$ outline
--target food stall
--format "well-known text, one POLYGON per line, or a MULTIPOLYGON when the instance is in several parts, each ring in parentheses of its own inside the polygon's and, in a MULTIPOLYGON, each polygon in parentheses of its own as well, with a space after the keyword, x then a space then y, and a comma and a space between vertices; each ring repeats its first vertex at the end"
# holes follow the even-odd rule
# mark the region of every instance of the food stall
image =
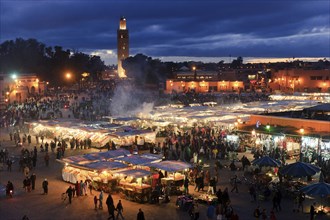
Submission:
POLYGON ((150 163, 146 166, 148 166, 151 168, 160 170, 163 174, 164 176, 161 180, 161 184, 166 186, 170 186, 171 190, 171 194, 177 194, 181 191, 179 189, 183 184, 184 179, 185 175, 182 173, 189 170, 192 166, 191 164, 179 161, 175 161, 169 160, 167 161, 162 161, 158 163, 150 163))
POLYGON ((109 190, 113 188, 112 183, 110 188, 108 182, 113 179, 111 173, 114 170, 120 169, 128 167, 128 165, 119 162, 113 161, 109 161, 112 160, 129 155, 130 155, 129 151, 122 149, 115 150, 93 153, 82 155, 71 156, 57 161, 66 164, 62 170, 62 177, 64 181, 74 183, 81 180, 88 180, 92 181, 94 189, 104 188, 104 191, 109 190))
POLYGON ((75 165, 73 164, 65 166, 62 171, 62 177, 64 181, 74 183, 81 181, 79 180, 85 181, 87 180, 92 182, 93 188, 97 190, 102 188, 105 192, 109 192, 114 190, 117 181, 113 178, 112 171, 127 168, 127 165, 119 162, 107 161, 100 161, 98 162, 94 162, 82 165, 75 165))
POLYGON ((150 194, 152 190, 150 183, 150 178, 151 172, 146 170, 136 169, 129 169, 120 171, 114 173, 114 176, 118 178, 119 180, 118 187, 121 193, 121 196, 126 199, 142 203, 148 202, 149 200, 150 194))

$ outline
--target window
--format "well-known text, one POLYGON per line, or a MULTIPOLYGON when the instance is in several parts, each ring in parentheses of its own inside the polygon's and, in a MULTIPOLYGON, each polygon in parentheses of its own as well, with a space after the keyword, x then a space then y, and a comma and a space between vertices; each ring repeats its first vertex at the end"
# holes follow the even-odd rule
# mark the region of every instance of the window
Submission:
POLYGON ((124 36, 122 35, 120 35, 120 38, 124 38, 124 36))
POLYGON ((123 46, 122 49, 125 50, 125 46, 123 46))
POLYGON ((321 76, 311 76, 310 79, 313 80, 321 80, 324 78, 321 76))

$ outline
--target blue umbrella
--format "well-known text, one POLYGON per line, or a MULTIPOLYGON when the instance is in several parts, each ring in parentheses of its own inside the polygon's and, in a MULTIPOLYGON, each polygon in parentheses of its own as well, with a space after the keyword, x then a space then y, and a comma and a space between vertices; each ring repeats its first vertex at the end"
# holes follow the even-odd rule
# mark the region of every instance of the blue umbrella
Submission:
POLYGON ((318 183, 312 184, 304 187, 299 190, 304 193, 310 196, 318 196, 323 198, 326 197, 330 196, 330 184, 324 182, 320 182, 318 183))
POLYGON ((315 166, 308 163, 302 162, 297 162, 284 166, 281 170, 280 168, 280 172, 282 175, 286 175, 294 177, 301 177, 312 176, 316 174, 316 173, 320 171, 320 168, 315 166))
POLYGON ((253 161, 252 160, 252 165, 257 165, 261 167, 263 166, 278 167, 280 166, 280 162, 279 162, 268 156, 263 156, 265 157, 262 157, 253 161))

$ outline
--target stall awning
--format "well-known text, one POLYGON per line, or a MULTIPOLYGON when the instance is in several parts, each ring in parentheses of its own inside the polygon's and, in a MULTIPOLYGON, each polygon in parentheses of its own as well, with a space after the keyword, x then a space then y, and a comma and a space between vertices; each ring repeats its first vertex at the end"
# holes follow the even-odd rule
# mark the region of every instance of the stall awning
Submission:
POLYGON ((61 161, 66 163, 73 164, 82 165, 80 164, 90 163, 91 161, 85 158, 85 155, 78 155, 76 156, 72 156, 65 158, 64 157, 61 161))
POLYGON ((188 163, 179 161, 167 160, 169 161, 162 161, 158 163, 149 163, 147 166, 154 168, 160 169, 169 172, 183 171, 184 170, 192 167, 192 165, 188 163))
POLYGON ((116 159, 117 161, 121 161, 135 165, 141 165, 151 163, 162 160, 159 158, 153 158, 143 157, 139 155, 129 155, 131 156, 123 157, 116 159))
POLYGON ((120 174, 124 176, 131 176, 135 178, 139 178, 147 176, 150 176, 151 174, 151 172, 149 171, 138 169, 133 169, 129 170, 125 170, 117 172, 116 173, 116 174, 120 174))
POLYGON ((92 169, 100 171, 101 170, 113 170, 123 168, 129 167, 127 165, 119 162, 111 161, 101 161, 99 162, 95 162, 83 165, 85 167, 89 169, 92 169))
POLYGON ((130 152, 127 150, 123 149, 119 149, 117 150, 112 150, 104 152, 93 153, 82 155, 72 156, 65 158, 64 157, 61 161, 66 163, 79 165, 94 162, 108 160, 130 155, 130 152))

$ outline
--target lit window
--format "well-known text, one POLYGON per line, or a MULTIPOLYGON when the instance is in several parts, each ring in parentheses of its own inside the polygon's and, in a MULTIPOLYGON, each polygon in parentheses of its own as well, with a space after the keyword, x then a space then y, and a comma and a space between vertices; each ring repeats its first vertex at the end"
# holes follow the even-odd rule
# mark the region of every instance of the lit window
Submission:
POLYGON ((124 38, 123 34, 122 36, 121 34, 120 38, 124 38))
POLYGON ((125 46, 123 46, 122 49, 125 50, 125 46))

